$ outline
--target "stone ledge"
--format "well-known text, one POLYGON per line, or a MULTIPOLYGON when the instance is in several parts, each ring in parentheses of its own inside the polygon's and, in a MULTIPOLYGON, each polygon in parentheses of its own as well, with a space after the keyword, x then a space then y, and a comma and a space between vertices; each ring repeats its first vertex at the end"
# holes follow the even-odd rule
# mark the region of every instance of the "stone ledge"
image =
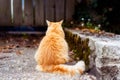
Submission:
POLYGON ((96 68, 98 72, 100 75, 100 80, 120 80, 120 35, 108 36, 110 37, 106 36, 102 36, 90 35, 83 34, 85 33, 78 30, 76 30, 64 29, 66 30, 72 33, 72 34, 76 34, 82 38, 83 39, 89 38, 89 46, 91 51, 91 55, 89 56, 90 58, 90 66, 89 64, 90 68, 91 68, 95 66, 96 66, 96 68))

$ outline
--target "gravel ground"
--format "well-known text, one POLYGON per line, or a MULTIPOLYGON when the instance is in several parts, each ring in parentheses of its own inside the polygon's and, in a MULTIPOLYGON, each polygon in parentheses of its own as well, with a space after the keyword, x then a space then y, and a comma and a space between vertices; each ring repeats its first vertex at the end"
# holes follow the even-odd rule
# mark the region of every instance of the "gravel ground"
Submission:
POLYGON ((34 55, 37 47, 38 47, 39 43, 42 38, 43 35, 39 34, 41 35, 18 35, 4 34, 0 34, 0 80, 96 80, 95 77, 86 73, 86 74, 79 76, 81 75, 76 75, 72 77, 67 75, 54 74, 50 73, 40 72, 35 70, 36 63, 34 59, 34 55))
POLYGON ((36 49, 34 48, 19 48, 19 51, 20 49, 22 53, 20 54, 16 54, 15 52, 7 53, 0 53, 0 80, 96 80, 94 76, 86 74, 82 75, 83 76, 77 75, 76 75, 72 77, 67 75, 63 75, 48 73, 40 72, 35 70, 36 62, 35 64, 34 56, 36 49))

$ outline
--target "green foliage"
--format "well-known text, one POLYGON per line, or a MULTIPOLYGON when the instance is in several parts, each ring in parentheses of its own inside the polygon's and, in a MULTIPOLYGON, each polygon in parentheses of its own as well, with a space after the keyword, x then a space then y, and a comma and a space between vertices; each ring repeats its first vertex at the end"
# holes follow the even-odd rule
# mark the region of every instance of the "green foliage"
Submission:
POLYGON ((97 30, 95 31, 99 31, 101 27, 101 25, 100 24, 96 25, 91 22, 88 21, 85 25, 85 28, 97 30))
POLYGON ((86 25, 87 28, 92 28, 93 26, 94 25, 90 22, 87 22, 86 25))
POLYGON ((65 31, 66 37, 66 39, 68 43, 70 50, 73 50, 74 54, 75 53, 73 57, 75 60, 84 60, 86 64, 86 68, 88 69, 89 61, 89 56, 91 51, 90 50, 89 46, 88 45, 89 39, 88 38, 83 40, 76 34, 72 34, 71 32, 67 31, 65 31))
POLYGON ((95 27, 94 26, 94 25, 92 26, 91 24, 92 22, 92 24, 99 24, 103 25, 101 27, 101 29, 106 31, 109 32, 113 32, 118 34, 119 33, 120 35, 120 29, 118 29, 120 25, 120 0, 77 0, 76 2, 75 9, 73 17, 74 21, 78 23, 79 24, 83 21, 80 19, 84 18, 84 22, 87 26, 89 28, 93 27, 96 29, 99 29, 95 27), (90 22, 89 24, 88 19, 92 19, 91 20, 91 23, 90 22))

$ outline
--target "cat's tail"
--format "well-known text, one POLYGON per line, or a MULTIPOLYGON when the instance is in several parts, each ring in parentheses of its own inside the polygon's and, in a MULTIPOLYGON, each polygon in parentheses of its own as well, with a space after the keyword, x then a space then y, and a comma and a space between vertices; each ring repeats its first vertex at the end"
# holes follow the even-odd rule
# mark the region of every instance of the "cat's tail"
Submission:
POLYGON ((53 65, 43 66, 37 65, 36 69, 40 71, 49 72, 57 73, 66 74, 70 75, 81 74, 85 71, 85 65, 84 61, 80 61, 74 65, 67 65, 63 64, 57 65, 53 65))

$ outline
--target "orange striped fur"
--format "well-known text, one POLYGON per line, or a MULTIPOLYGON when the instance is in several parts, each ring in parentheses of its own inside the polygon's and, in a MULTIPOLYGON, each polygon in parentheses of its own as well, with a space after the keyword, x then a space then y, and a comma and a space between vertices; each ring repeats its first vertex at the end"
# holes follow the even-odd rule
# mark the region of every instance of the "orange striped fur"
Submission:
POLYGON ((48 27, 46 34, 41 41, 38 49, 34 57, 35 57, 35 59, 37 63, 36 69, 40 71, 49 72, 54 73, 67 74, 73 75, 77 73, 80 74, 82 74, 84 72, 85 68, 85 66, 84 61, 80 61, 75 65, 65 65, 65 63, 69 61, 68 50, 68 45, 66 41, 65 40, 65 35, 61 25, 62 25, 62 22, 64 21, 56 22, 51 22, 47 21, 48 27))

